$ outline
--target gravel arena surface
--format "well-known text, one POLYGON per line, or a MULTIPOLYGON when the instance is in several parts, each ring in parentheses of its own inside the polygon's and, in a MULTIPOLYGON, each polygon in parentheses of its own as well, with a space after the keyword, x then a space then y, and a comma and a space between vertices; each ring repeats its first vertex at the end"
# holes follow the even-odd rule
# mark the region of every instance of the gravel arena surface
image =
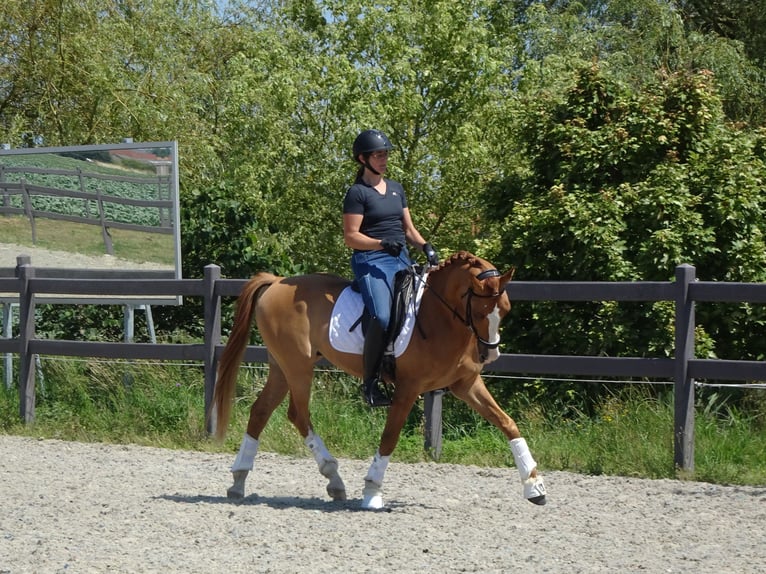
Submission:
POLYGON ((126 260, 104 254, 100 256, 85 255, 66 251, 45 249, 12 243, 0 243, 0 268, 16 268, 18 255, 29 255, 32 267, 48 267, 74 269, 128 269, 147 270, 162 269, 173 270, 172 266, 162 265, 146 262, 140 263, 126 260))
MULTIPOLYGON (((0 574, 55 573, 283 573, 287 574, 465 572, 490 573, 664 573, 715 574, 766 573, 766 487, 733 487, 694 482, 580 475, 563 472, 544 472, 549 503, 541 508, 523 500, 517 470, 431 463, 400 464, 394 452, 384 483, 384 511, 360 510, 362 484, 371 460, 339 460, 349 498, 348 502, 331 502, 325 492, 326 483, 307 449, 304 459, 259 452, 242 501, 226 499, 234 456, 123 445, 86 444, 0 435, 0 574)), ((18 253, 30 254, 34 265, 97 268, 121 266, 120 262, 106 256, 94 259, 0 243, 0 267, 15 267, 18 253)))
POLYGON ((234 456, 123 445, 87 444, 1 435, 0 440, 0 573, 98 573, 102 572, 233 573, 479 572, 486 573, 525 572, 584 573, 598 572, 685 573, 766 573, 766 488, 719 486, 705 483, 579 475, 565 472, 545 472, 549 503, 541 508, 522 499, 517 470, 431 463, 390 463, 384 485, 387 508, 381 511, 361 511, 361 487, 370 461, 339 460, 349 497, 347 502, 330 502, 325 493, 325 481, 308 451, 304 459, 259 452, 243 500, 226 499, 234 456))

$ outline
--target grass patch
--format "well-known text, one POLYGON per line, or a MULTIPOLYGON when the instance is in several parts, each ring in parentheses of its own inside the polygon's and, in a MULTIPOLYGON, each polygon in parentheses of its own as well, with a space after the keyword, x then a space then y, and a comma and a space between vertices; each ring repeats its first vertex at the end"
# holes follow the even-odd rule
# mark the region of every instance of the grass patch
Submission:
MULTIPOLYGON (((12 216, 0 218, 0 243, 14 243, 24 246, 75 253, 96 257, 103 256, 106 252, 100 226, 74 222, 45 219, 35 219, 37 242, 33 242, 29 221, 26 217, 12 216)), ((117 229, 110 229, 115 257, 137 262, 152 262, 173 267, 175 260, 174 239, 172 235, 117 229)), ((66 262, 62 262, 62 266, 66 266, 66 262)))
MULTIPOLYGON (((42 358, 44 381, 38 388, 35 424, 25 426, 19 422, 18 391, 4 388, 0 394, 0 433, 69 440, 123 443, 235 454, 245 429, 251 404, 265 381, 265 368, 241 369, 228 437, 219 445, 206 434, 203 410, 203 375, 201 367, 146 363, 42 358)), ((509 414, 515 418, 542 469, 649 478, 674 478, 672 393, 657 397, 633 391, 602 400, 592 417, 579 414, 565 418, 534 403, 509 414)), ((685 477, 719 484, 766 485, 766 436, 759 415, 748 416, 733 409, 714 413, 698 407, 696 419, 695 472, 685 477)), ((386 409, 368 409, 362 401, 357 380, 333 373, 318 373, 312 399, 312 422, 334 456, 368 460, 376 450, 385 421, 386 409)), ((450 395, 444 395, 444 442, 440 462, 509 468, 514 465, 505 436, 450 395)), ((271 418, 261 438, 262 450, 297 456, 309 456, 298 431, 286 420, 287 401, 283 402, 271 418)), ((421 401, 412 411, 393 457, 398 462, 430 461, 424 447, 421 401)))

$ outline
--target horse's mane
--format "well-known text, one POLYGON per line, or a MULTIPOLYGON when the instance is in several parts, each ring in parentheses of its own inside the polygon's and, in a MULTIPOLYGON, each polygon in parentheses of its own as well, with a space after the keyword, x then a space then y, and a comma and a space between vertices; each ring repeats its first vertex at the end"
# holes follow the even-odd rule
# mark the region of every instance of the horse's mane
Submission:
MULTIPOLYGON (((489 263, 487 261, 466 251, 458 251, 442 262, 434 272, 434 276, 440 271, 446 271, 453 266, 468 264, 468 270, 476 268, 486 270, 485 267, 489 263)), ((500 279, 496 276, 485 277, 482 282, 481 291, 488 296, 497 296, 500 292, 500 279)))
POLYGON ((481 259, 467 251, 458 251, 442 262, 437 269, 437 271, 445 268, 451 265, 464 262, 468 263, 469 267, 482 267, 483 263, 481 259))

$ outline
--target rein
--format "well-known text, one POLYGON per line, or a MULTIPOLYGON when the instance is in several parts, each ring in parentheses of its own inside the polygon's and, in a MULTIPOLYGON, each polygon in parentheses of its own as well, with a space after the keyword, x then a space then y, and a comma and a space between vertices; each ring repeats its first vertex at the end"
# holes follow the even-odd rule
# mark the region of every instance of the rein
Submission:
MULTIPOLYGON (((427 284, 429 292, 433 293, 448 309, 452 311, 454 317, 458 318, 462 322, 470 329, 480 344, 491 350, 498 348, 500 344, 500 338, 495 342, 491 342, 481 337, 478 332, 473 322, 471 302, 473 297, 484 298, 492 298, 497 297, 499 293, 489 295, 477 294, 470 286, 460 298, 466 297, 465 317, 440 294, 427 284)), ((491 277, 500 277, 501 273, 495 268, 483 271, 476 276, 477 280, 482 281, 491 277)))

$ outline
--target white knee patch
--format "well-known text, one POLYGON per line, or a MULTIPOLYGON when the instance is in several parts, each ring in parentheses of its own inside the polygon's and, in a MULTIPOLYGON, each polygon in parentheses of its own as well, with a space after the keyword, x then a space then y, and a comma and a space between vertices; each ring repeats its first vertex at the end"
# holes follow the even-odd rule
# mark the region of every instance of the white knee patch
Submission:
POLYGON ((246 433, 245 433, 238 453, 231 467, 232 472, 240 471, 244 470, 248 471, 252 470, 255 456, 257 455, 259 445, 259 441, 251 437, 246 433))
POLYGON ((537 464, 533 458, 524 438, 518 438, 509 441, 510 448, 513 455, 517 467, 521 476, 522 481, 526 481, 529 477, 532 471, 536 468, 537 464))
POLYGON ((377 451, 372 462, 364 481, 370 481, 381 487, 382 485, 385 473, 390 460, 390 456, 381 456, 377 451))

